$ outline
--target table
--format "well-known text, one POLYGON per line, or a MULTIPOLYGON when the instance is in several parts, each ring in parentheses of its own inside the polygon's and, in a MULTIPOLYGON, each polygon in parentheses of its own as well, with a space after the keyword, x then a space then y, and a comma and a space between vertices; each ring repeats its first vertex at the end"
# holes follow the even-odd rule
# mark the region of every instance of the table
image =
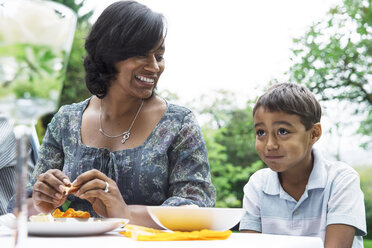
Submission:
MULTIPOLYGON (((202 241, 135 241, 121 235, 116 232, 109 232, 101 235, 81 237, 43 237, 31 236, 27 237, 26 246, 28 248, 112 248, 181 248, 185 247, 190 248, 208 247, 219 248, 238 248, 240 247, 249 248, 324 248, 323 243, 321 239, 316 237, 306 237, 292 236, 276 235, 245 233, 232 233, 230 237, 226 240, 202 241)), ((0 228, 0 248, 12 248, 12 232, 3 228, 0 228)))

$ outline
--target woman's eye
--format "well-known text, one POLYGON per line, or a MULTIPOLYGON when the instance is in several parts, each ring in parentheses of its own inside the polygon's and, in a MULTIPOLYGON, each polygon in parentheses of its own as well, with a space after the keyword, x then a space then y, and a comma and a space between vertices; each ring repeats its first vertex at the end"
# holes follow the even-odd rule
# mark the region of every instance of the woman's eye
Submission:
POLYGON ((261 136, 265 135, 265 132, 262 130, 257 130, 256 133, 257 136, 261 136))
POLYGON ((285 129, 279 129, 278 132, 279 135, 285 135, 290 133, 285 129))
POLYGON ((162 55, 156 55, 156 60, 159 62, 163 60, 164 58, 164 56, 162 55))

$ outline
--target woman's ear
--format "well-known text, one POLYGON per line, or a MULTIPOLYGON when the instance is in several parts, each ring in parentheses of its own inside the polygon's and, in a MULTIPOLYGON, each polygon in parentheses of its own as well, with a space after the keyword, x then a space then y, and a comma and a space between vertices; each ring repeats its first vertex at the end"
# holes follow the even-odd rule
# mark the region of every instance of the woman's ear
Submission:
POLYGON ((320 138, 322 134, 322 128, 320 123, 318 122, 319 123, 315 123, 311 129, 311 136, 312 144, 316 143, 320 138))

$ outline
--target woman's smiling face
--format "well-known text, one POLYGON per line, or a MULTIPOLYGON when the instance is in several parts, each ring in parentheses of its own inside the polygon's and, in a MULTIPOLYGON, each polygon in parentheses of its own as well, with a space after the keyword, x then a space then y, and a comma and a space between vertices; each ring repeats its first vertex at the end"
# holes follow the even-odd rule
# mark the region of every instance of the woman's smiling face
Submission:
POLYGON ((312 145, 316 142, 318 138, 314 139, 313 130, 314 127, 307 130, 300 120, 299 116, 282 112, 271 112, 260 106, 255 113, 254 118, 254 123, 256 134, 256 149, 260 157, 268 167, 277 172, 283 172, 295 168, 299 169, 301 167, 305 168, 311 164, 311 153, 312 145))
POLYGON ((163 41, 161 44, 157 46, 147 54, 143 56, 135 56, 119 62, 115 64, 115 66, 118 72, 116 76, 116 80, 113 81, 110 88, 116 91, 122 89, 126 94, 143 99, 147 99, 152 95, 155 88, 160 77, 164 70, 165 66, 164 58, 163 57, 165 49, 163 41))

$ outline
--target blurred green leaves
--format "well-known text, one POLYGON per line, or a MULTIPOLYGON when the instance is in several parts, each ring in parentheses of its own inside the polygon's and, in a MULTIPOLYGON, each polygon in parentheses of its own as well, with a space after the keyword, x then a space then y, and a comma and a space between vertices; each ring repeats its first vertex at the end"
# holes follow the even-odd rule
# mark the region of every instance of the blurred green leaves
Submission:
POLYGON ((201 119, 208 120, 202 126, 202 130, 205 138, 211 170, 212 180, 217 190, 217 198, 216 207, 242 207, 243 187, 247 183, 250 176, 257 170, 263 167, 263 163, 259 158, 255 150, 255 133, 253 125, 253 120, 251 102, 248 101, 245 106, 239 107, 235 100, 235 94, 226 90, 221 90, 214 92, 212 100, 204 94, 199 100, 194 100, 193 103, 202 104, 193 108, 195 112, 199 114, 201 119))
MULTIPOLYGON (((350 107, 354 108, 355 113, 365 114, 368 117, 361 124, 358 132, 367 136, 372 136, 371 120, 372 102, 372 0, 344 0, 341 4, 332 8, 323 20, 313 24, 302 37, 294 39, 294 47, 292 50, 292 58, 293 64, 289 70, 290 80, 298 83, 302 83, 307 85, 311 91, 319 96, 325 101, 337 99, 337 100, 351 102, 350 107)), ((371 144, 372 140, 362 145, 366 148, 371 144)))
MULTIPOLYGON (((83 64, 83 59, 85 55, 84 42, 89 30, 91 25, 88 21, 93 14, 93 10, 91 10, 86 13, 81 13, 81 9, 84 4, 85 0, 81 1, 80 3, 76 3, 75 0, 54 0, 54 2, 58 2, 65 5, 69 7, 73 10, 78 14, 78 21, 72 46, 66 71, 65 79, 63 85, 59 106, 63 105, 81 101, 87 98, 91 95, 86 87, 84 78, 85 74, 83 64)), ((45 116, 41 119, 41 123, 37 124, 37 129, 40 140, 43 136, 47 125, 50 121, 54 113, 52 113, 45 116)))

